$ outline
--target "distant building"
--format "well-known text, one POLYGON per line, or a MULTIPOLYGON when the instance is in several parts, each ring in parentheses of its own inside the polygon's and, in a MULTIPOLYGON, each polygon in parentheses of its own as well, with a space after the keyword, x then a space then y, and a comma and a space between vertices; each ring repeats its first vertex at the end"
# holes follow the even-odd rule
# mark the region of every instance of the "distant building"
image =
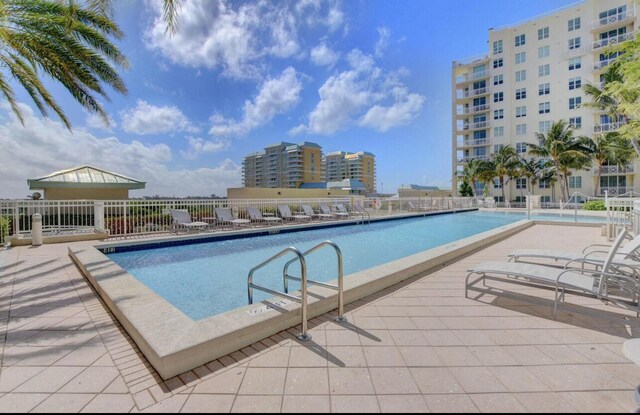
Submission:
POLYGON ((398 188, 398 196, 401 197, 445 197, 452 196, 452 189, 441 189, 436 186, 427 186, 411 184, 407 186, 402 186, 398 188))
POLYGON ((27 179, 30 190, 43 190, 45 200, 78 200, 82 199, 93 200, 120 200, 129 198, 129 190, 145 188, 146 183, 115 173, 86 165, 66 170, 58 171, 37 179, 27 179))
POLYGON ((265 147, 264 151, 249 154, 245 157, 243 163, 243 181, 244 187, 281 188, 297 188, 302 182, 317 182, 323 180, 322 157, 322 149, 318 144, 307 142, 296 144, 285 142, 281 142, 265 147))
POLYGON ((325 157, 325 178, 327 182, 338 181, 349 179, 353 179, 358 180, 363 183, 366 189, 366 193, 375 193, 376 189, 375 172, 375 155, 371 153, 362 151, 353 153, 338 151, 337 152, 327 153, 325 157))
POLYGON ((360 180, 354 179, 345 179, 338 181, 321 182, 309 183, 304 183, 300 185, 299 189, 317 189, 340 190, 346 190, 349 194, 354 195, 363 195, 367 194, 367 189, 365 185, 360 180))

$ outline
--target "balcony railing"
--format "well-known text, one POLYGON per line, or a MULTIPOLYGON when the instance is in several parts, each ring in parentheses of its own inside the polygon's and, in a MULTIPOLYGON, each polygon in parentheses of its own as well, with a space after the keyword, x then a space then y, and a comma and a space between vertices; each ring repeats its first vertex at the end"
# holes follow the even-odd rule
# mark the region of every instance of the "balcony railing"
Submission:
POLYGON ((462 91, 462 92, 458 94, 458 99, 465 98, 473 97, 476 96, 486 94, 488 93, 488 88, 484 87, 485 88, 478 88, 478 89, 462 91))
POLYGON ((604 196, 606 191, 608 196, 618 195, 622 195, 631 191, 633 191, 633 187, 621 186, 617 186, 619 187, 600 187, 599 190, 599 194, 600 196, 604 196))
POLYGON ((489 128, 490 124, 489 121, 481 121, 483 122, 467 123, 463 124, 462 126, 458 126, 458 131, 466 131, 471 130, 484 129, 489 128))
POLYGON ((625 33, 618 36, 604 39, 599 39, 593 43, 593 49, 597 49, 612 45, 614 45, 634 38, 635 34, 633 31, 629 33, 625 33))
POLYGON ((615 131, 619 129, 619 128, 626 123, 623 122, 615 122, 611 123, 599 124, 594 125, 594 133, 598 133, 615 131))
POLYGON ((485 70, 480 72, 470 73, 457 77, 456 82, 457 83, 463 83, 475 80, 489 77, 489 72, 485 70))
POLYGON ((471 107, 464 107, 460 109, 458 109, 458 115, 468 114, 473 113, 484 112, 488 111, 490 107, 489 104, 481 104, 483 105, 479 105, 471 107))
POLYGON ((491 158, 487 155, 479 155, 477 156, 467 156, 459 158, 458 157, 458 162, 461 163, 466 163, 473 159, 477 159, 483 161, 487 161, 491 158))
POLYGON ((597 167, 593 169, 593 174, 598 174, 598 170, 601 175, 618 174, 630 174, 634 173, 634 165, 618 166, 611 166, 600 166, 598 169, 597 167))
POLYGON ((457 147, 470 147, 481 146, 485 146, 489 144, 489 140, 487 139, 477 139, 475 140, 466 140, 462 142, 459 142, 457 147))
POLYGON ((600 70, 604 68, 614 62, 616 58, 607 58, 609 59, 599 61, 594 63, 593 65, 593 69, 596 70, 600 70))
POLYGON ((605 18, 597 19, 592 22, 592 29, 596 29, 607 26, 612 25, 632 19, 635 15, 635 10, 630 10, 610 16, 608 16, 605 18))

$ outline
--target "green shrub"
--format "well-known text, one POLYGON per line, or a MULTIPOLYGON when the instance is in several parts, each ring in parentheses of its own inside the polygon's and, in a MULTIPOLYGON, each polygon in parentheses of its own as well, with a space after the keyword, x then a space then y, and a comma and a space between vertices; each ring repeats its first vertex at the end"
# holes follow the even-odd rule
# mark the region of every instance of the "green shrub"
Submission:
POLYGON ((10 225, 10 221, 8 217, 1 217, 0 215, 0 241, 4 241, 5 239, 9 234, 10 225))
POLYGON ((604 201, 600 200, 594 200, 585 203, 582 205, 582 209, 585 210, 598 211, 602 211, 606 210, 604 201))

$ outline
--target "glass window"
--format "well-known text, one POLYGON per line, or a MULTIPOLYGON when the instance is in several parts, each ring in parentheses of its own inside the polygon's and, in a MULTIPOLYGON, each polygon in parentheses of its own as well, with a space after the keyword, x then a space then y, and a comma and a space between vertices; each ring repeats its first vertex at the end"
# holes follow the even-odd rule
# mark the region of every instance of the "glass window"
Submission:
POLYGON ((520 124, 516 125, 516 135, 525 135, 527 131, 526 124, 520 124))
POLYGON ((550 102, 542 102, 544 103, 539 103, 539 114, 551 113, 550 112, 550 102))
POLYGON ((538 29, 538 40, 542 40, 548 38, 549 36, 549 27, 546 27, 538 29))
POLYGON ((573 109, 580 108, 581 104, 581 97, 574 97, 569 99, 569 109, 573 109))
POLYGON ((493 55, 498 54, 503 52, 503 40, 498 40, 493 42, 493 55))
POLYGON ((599 13, 600 24, 603 25, 610 23, 614 23, 618 21, 626 19, 626 13, 627 7, 624 5, 619 7, 610 9, 606 11, 599 13))
POLYGON ((527 149, 527 146, 525 142, 517 142, 515 147, 517 153, 526 153, 527 149))
POLYGON ((571 58, 569 61, 569 70, 581 69, 581 58, 579 57, 575 57, 577 58, 571 58))
POLYGON ((580 17, 578 17, 576 18, 570 19, 568 22, 568 31, 572 31, 580 29, 581 25, 581 21, 580 17))
MULTIPOLYGON (((539 188, 542 189, 546 189, 550 188, 550 184, 548 180, 540 180, 539 183, 539 188)), ((549 197, 548 195, 547 197, 549 197)))
POLYGON ((576 38, 569 39, 568 44, 569 50, 577 49, 581 47, 581 39, 580 37, 576 37, 576 38))
POLYGON ((503 84, 503 74, 498 74, 500 75, 495 75, 493 78, 493 85, 498 85, 503 84))
POLYGON ((569 179, 569 188, 574 188, 572 189, 578 188, 582 188, 582 177, 580 176, 570 176, 569 179))
POLYGON ((525 178, 516 178, 516 189, 526 189, 527 187, 527 179, 525 178))
POLYGON ((551 94, 550 93, 550 83, 542 83, 544 84, 539 84, 539 96, 551 94))
POLYGON ((495 69, 503 66, 503 58, 493 59, 493 68, 495 69))
POLYGON ((525 34, 523 34, 515 36, 515 45, 516 47, 520 46, 525 45, 526 41, 526 39, 525 34))
POLYGON ((504 117, 504 109, 497 109, 499 110, 494 110, 494 120, 503 119, 504 117))
MULTIPOLYGON (((501 189, 502 187, 502 186, 499 179, 494 179, 493 182, 494 189, 501 189)), ((496 199, 502 198, 501 197, 501 196, 497 198, 496 199)), ((498 199, 497 201, 499 201, 498 199)))
POLYGON ((538 48, 538 58, 544 58, 549 56, 550 54, 550 46, 548 45, 544 46, 542 46, 538 48))
POLYGON ((527 116, 526 115, 526 106, 519 106, 517 107, 516 108, 516 117, 518 118, 527 116))
POLYGON ((525 99, 526 97, 526 88, 519 88, 521 89, 516 89, 516 100, 525 99))
POLYGON ((526 61, 526 52, 515 53, 515 63, 518 64, 525 63, 526 61))
POLYGON ((547 76, 550 75, 550 65, 548 64, 544 64, 546 65, 541 65, 538 67, 539 73, 539 77, 547 76))
POLYGON ((581 77, 575 77, 569 79, 569 90, 577 89, 581 88, 581 77))
POLYGON ((494 103, 503 101, 504 100, 504 96, 503 92, 496 92, 498 93, 494 93, 493 97, 493 101, 494 103))
POLYGON ((572 127, 576 129, 580 129, 581 128, 582 118, 580 117, 572 117, 570 118, 569 119, 569 123, 572 127))
POLYGON ((547 133, 550 129, 551 125, 551 121, 542 121, 540 122, 539 123, 539 131, 537 132, 543 133, 547 133))
POLYGON ((494 130, 494 137, 500 137, 504 136, 504 127, 500 126, 502 127, 495 127, 494 130))
POLYGON ((516 71, 516 82, 526 81, 526 70, 518 70, 520 71, 516 71))
POLYGON ((496 153, 500 151, 504 146, 504 144, 494 144, 494 153, 496 153))

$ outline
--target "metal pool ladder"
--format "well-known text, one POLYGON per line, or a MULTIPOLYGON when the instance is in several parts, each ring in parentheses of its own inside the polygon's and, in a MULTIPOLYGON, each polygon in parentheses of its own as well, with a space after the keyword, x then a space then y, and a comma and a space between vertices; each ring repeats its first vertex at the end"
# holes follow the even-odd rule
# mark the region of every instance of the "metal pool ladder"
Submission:
POLYGON ((298 337, 299 340, 304 341, 310 340, 312 336, 307 333, 307 324, 308 320, 307 309, 307 285, 310 283, 338 290, 339 314, 334 320, 341 322, 347 321, 343 314, 343 287, 342 254, 338 246, 334 243, 330 241, 325 241, 303 253, 295 247, 288 247, 251 269, 248 275, 248 300, 249 304, 253 304, 253 290, 256 289, 278 296, 286 298, 301 304, 301 312, 302 316, 301 333, 298 337), (336 251, 338 259, 338 286, 321 282, 307 280, 307 269, 305 255, 309 254, 325 246, 332 246, 336 251), (287 262, 283 270, 284 292, 282 292, 258 285, 253 283, 253 276, 255 272, 275 260, 290 252, 293 253, 296 257, 287 262), (301 293, 300 297, 295 296, 288 293, 288 279, 301 281, 301 293), (288 275, 288 268, 294 261, 300 261, 301 274, 300 278, 288 275))

